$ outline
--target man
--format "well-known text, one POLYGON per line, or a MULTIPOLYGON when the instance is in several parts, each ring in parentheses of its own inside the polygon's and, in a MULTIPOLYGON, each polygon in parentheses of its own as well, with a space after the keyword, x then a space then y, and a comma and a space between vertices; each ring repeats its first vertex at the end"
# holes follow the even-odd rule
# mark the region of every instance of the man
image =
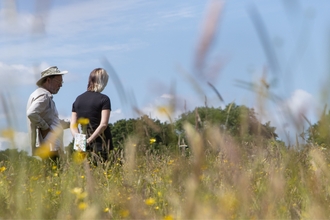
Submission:
POLYGON ((38 147, 43 147, 47 148, 47 152, 50 152, 46 156, 53 158, 57 158, 59 151, 63 150, 63 129, 69 128, 70 123, 59 119, 58 114, 53 97, 54 94, 57 94, 63 83, 63 75, 67 73, 67 71, 60 71, 56 66, 52 66, 41 72, 41 77, 36 84, 38 87, 30 96, 27 105, 27 111, 26 113, 30 123, 30 134, 32 151, 32 155, 36 156, 36 151, 38 147))

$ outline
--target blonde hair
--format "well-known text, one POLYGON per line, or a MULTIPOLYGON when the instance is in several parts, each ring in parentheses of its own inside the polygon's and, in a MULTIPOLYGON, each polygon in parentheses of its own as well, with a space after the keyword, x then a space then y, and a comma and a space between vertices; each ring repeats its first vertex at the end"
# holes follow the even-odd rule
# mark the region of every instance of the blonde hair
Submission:
POLYGON ((102 92, 105 87, 106 87, 108 80, 109 77, 106 71, 102 68, 95 68, 90 74, 87 89, 87 91, 100 92, 102 92))

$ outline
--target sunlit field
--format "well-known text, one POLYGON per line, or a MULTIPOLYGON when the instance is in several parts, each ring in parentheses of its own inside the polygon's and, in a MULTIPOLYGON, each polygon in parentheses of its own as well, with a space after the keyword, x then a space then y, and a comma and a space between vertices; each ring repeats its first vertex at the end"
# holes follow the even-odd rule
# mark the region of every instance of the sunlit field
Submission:
POLYGON ((152 151, 146 150, 140 151, 138 146, 134 145, 136 137, 130 137, 125 144, 125 157, 113 153, 111 162, 100 164, 90 163, 80 152, 65 156, 58 162, 41 161, 14 150, 8 150, 1 153, 0 170, 0 216, 4 219, 158 219, 286 219, 295 218, 308 219, 312 218, 323 219, 328 218, 329 214, 330 176, 329 150, 312 144, 307 146, 301 151, 289 150, 278 142, 236 144, 234 140, 217 128, 212 126, 200 132, 187 123, 185 126, 189 147, 183 151, 175 148, 152 151))
MULTIPOLYGON (((74 151, 72 144, 65 147, 65 151, 56 162, 49 159, 50 152, 41 147, 37 152, 37 156, 32 156, 14 144, 15 133, 13 123, 15 116, 11 110, 12 99, 0 93, 0 103, 8 126, 0 131, 2 137, 9 141, 11 148, 0 152, 0 219, 162 219, 166 220, 187 219, 330 219, 330 113, 326 107, 314 125, 302 114, 298 119, 289 113, 285 116, 295 129, 308 124, 301 133, 296 135, 296 141, 287 143, 279 138, 276 129, 271 122, 263 123, 258 116, 266 112, 270 102, 276 105, 278 100, 267 82, 267 69, 259 79, 250 82, 238 81, 238 88, 254 94, 258 109, 253 109, 231 102, 225 106, 222 95, 213 84, 210 75, 218 75, 223 64, 215 64, 207 60, 215 37, 223 7, 222 3, 214 1, 205 17, 201 33, 194 56, 194 74, 182 73, 186 79, 183 83, 189 84, 193 90, 205 99, 205 106, 197 106, 192 110, 187 110, 176 118, 174 114, 176 106, 175 91, 171 95, 175 98, 157 110, 168 117, 166 123, 150 117, 132 104, 134 111, 140 116, 136 119, 124 119, 109 125, 112 131, 115 148, 111 153, 109 161, 93 160, 83 152, 74 151), (207 106, 207 97, 203 93, 202 82, 213 92, 221 107, 216 108, 207 106)), ((260 41, 267 42, 267 38, 256 11, 251 10, 250 15, 260 41)), ((110 80, 117 79, 118 89, 122 85, 117 74, 109 72, 110 80)), ((111 68, 110 63, 105 59, 102 64, 106 70, 111 68)), ((321 92, 327 101, 329 88, 321 92)), ((267 62, 273 64, 273 59, 268 55, 267 62)), ((262 48, 267 52, 270 48, 262 48)), ((124 95, 126 91, 120 91, 124 95)))

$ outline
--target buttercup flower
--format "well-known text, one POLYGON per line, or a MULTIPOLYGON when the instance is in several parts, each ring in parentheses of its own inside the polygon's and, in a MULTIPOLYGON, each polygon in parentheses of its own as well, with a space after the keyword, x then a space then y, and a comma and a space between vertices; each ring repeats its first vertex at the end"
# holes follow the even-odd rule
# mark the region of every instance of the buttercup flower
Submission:
POLYGON ((3 166, 1 167, 0 168, 0 173, 5 171, 6 169, 7 168, 3 166))
POLYGON ((40 147, 36 148, 36 153, 35 151, 36 156, 38 156, 43 159, 45 159, 52 156, 53 154, 53 153, 47 145, 43 145, 40 147))
POLYGON ((83 162, 87 155, 85 152, 74 152, 73 155, 73 160, 74 162, 79 164, 83 162))
POLYGON ((149 205, 153 205, 155 203, 155 199, 151 198, 150 198, 146 200, 145 203, 145 204, 149 205))
POLYGON ((83 202, 82 202, 78 204, 78 208, 82 210, 86 209, 88 207, 87 203, 83 202))
POLYGON ((81 189, 83 188, 75 187, 71 192, 74 194, 81 194, 83 190, 81 189))
POLYGON ((121 217, 125 217, 124 218, 128 216, 129 216, 129 210, 121 210, 120 213, 121 217))
POLYGON ((170 215, 166 216, 165 215, 164 220, 173 220, 174 218, 170 215))
POLYGON ((79 124, 84 125, 88 125, 89 123, 89 119, 87 118, 79 118, 77 122, 79 124))

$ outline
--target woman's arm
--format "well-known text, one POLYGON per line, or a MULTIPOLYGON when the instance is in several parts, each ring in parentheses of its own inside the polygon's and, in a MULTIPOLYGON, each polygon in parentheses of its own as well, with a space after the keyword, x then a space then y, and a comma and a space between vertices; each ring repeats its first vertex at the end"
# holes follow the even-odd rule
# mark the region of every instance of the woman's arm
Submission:
POLYGON ((101 115, 101 120, 99 125, 95 131, 93 133, 87 140, 87 144, 93 141, 94 140, 107 128, 109 119, 110 117, 110 110, 108 109, 104 110, 102 110, 101 115))
POLYGON ((76 112, 72 112, 70 126, 71 133, 73 136, 74 138, 75 136, 75 134, 79 133, 77 121, 77 114, 76 112))

